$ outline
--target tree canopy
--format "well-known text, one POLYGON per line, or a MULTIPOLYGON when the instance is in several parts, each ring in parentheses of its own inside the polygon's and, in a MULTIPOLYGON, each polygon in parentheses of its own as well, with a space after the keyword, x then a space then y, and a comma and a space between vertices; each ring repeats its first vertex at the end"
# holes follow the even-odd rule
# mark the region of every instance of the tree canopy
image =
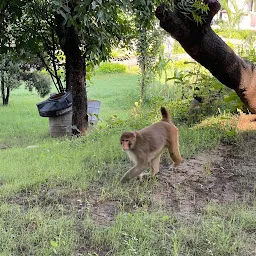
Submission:
MULTIPOLYGON (((246 67, 250 74, 249 64, 240 58, 211 30, 210 25, 212 19, 220 7, 218 0, 180 0, 166 1, 167 5, 160 5, 160 0, 136 0, 132 1, 106 0, 88 0, 84 1, 72 0, 68 1, 60 0, 51 1, 47 0, 2 0, 0 6, 0 53, 12 52, 17 58, 28 60, 33 56, 37 56, 51 75, 58 92, 71 91, 73 96, 73 114, 72 123, 81 134, 85 134, 88 123, 87 115, 86 71, 94 65, 110 58, 112 46, 131 47, 131 39, 140 37, 143 41, 150 41, 148 30, 155 29, 154 16, 155 9, 161 26, 181 43, 182 47, 196 60, 211 71, 221 82, 234 89, 251 110, 255 110, 255 104, 252 97, 246 94, 253 92, 253 84, 248 88, 245 73, 240 73, 240 67, 246 67), (65 65, 65 86, 61 85, 63 81, 59 77, 58 69, 61 65, 65 65), (63 50, 63 60, 58 59, 56 54, 63 50), (236 72, 232 73, 230 67, 233 67, 237 63, 236 72), (227 53, 231 58, 225 58, 227 53), (243 83, 238 79, 242 77, 243 83)), ((151 61, 141 58, 141 67, 147 72, 145 64, 151 61)), ((142 46, 141 52, 146 52, 142 46)))
POLYGON ((22 0, 2 0, 0 6, 0 40, 1 52, 14 51, 19 58, 26 59, 30 54, 38 56, 43 63, 55 82, 56 88, 60 93, 64 90, 62 83, 57 71, 59 65, 59 61, 56 56, 56 52, 61 49, 64 53, 65 57, 66 84, 65 89, 72 91, 73 97, 73 123, 81 133, 85 133, 87 123, 86 70, 92 66, 110 58, 111 54, 111 50, 112 46, 131 47, 131 41, 138 33, 138 27, 135 26, 134 17, 142 17, 147 16, 147 22, 143 22, 143 26, 148 29, 151 24, 151 19, 154 19, 154 10, 159 1, 147 1, 143 0, 127 1, 110 0, 106 1, 98 0, 79 1, 75 0, 66 1, 62 0, 34 0, 30 1, 22 0))

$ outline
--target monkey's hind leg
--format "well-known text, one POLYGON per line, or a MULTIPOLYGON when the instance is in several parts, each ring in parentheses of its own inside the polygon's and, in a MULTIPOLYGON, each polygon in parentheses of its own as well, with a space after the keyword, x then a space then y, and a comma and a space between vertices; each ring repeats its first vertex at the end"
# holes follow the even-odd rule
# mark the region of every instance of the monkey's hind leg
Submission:
POLYGON ((169 152, 170 156, 173 161, 173 163, 171 167, 169 168, 171 169, 175 169, 182 161, 182 157, 180 155, 179 150, 173 151, 174 150, 169 150, 169 152))
POLYGON ((150 173, 152 177, 156 175, 159 171, 160 156, 162 155, 159 155, 151 161, 151 168, 150 173))

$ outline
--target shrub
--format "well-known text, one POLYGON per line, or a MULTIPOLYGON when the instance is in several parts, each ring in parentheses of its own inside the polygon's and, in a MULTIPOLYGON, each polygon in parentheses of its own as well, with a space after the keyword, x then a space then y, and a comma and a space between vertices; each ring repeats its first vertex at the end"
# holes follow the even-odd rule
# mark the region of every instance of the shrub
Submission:
POLYGON ((105 73, 124 73, 126 70, 126 66, 123 64, 117 63, 103 62, 105 63, 101 63, 96 72, 105 73))
POLYGON ((40 96, 41 97, 43 97, 50 93, 51 87, 51 81, 50 76, 46 73, 37 71, 37 72, 23 74, 23 79, 24 79, 26 84, 26 88, 31 92, 34 87, 40 96))

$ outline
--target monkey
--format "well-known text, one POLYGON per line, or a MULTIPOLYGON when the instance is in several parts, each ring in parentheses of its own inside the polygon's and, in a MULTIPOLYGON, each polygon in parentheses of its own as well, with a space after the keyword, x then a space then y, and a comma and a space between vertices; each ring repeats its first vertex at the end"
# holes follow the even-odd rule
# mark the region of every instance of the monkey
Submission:
POLYGON ((182 158, 180 154, 179 147, 179 138, 178 129, 171 121, 170 115, 165 107, 161 107, 162 120, 150 126, 146 127, 141 130, 132 132, 123 132, 120 138, 120 142, 123 151, 127 153, 130 159, 135 165, 125 173, 121 179, 122 183, 126 182, 132 179, 137 176, 142 180, 144 170, 149 167, 150 169, 150 174, 152 177, 159 172, 159 167, 160 159, 162 152, 165 147, 168 148, 169 153, 172 160, 173 160, 173 164, 171 168, 175 168, 182 162, 182 158))
POLYGON ((189 108, 189 115, 192 115, 194 110, 194 109, 199 108, 200 108, 203 102, 203 98, 200 96, 194 96, 194 98, 191 102, 189 108))

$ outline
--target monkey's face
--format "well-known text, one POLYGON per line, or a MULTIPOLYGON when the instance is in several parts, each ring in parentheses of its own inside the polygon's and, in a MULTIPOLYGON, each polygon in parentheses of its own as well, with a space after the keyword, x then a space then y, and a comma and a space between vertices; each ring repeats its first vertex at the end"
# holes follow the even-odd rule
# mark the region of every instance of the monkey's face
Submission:
POLYGON ((132 132, 124 132, 121 136, 120 141, 121 147, 122 145, 122 150, 125 151, 130 150, 134 147, 136 140, 136 133, 132 132))

